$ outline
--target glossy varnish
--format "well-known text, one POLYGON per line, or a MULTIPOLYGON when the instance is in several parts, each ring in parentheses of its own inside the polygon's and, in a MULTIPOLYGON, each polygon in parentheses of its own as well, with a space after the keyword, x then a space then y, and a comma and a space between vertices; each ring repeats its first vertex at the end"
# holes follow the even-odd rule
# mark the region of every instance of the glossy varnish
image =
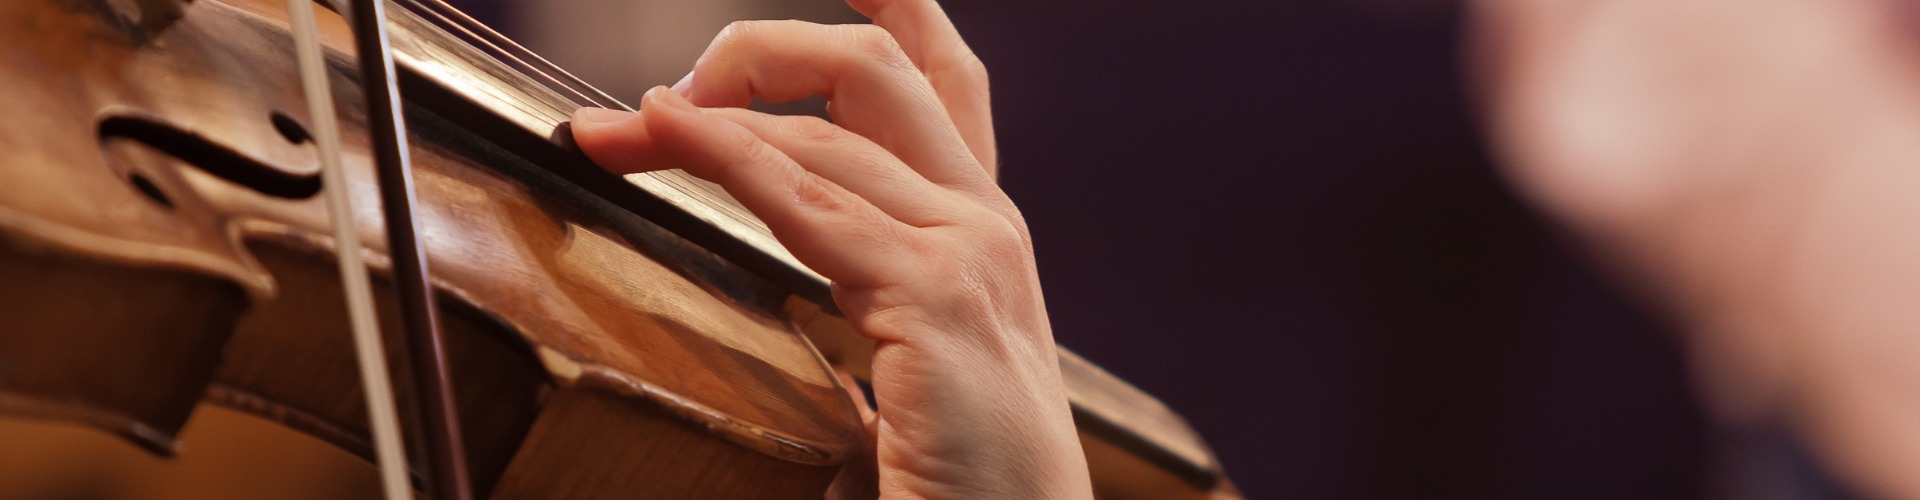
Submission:
MULTIPOLYGON (((345 130, 346 186, 317 186, 317 157, 303 131, 305 116, 278 1, 17 0, 0 3, 0 99, 18 119, 0 121, 0 414, 81 422, 164 454, 176 451, 175 437, 202 400, 256 414, 361 455, 368 451, 366 426, 320 189, 348 189, 360 200, 376 200, 361 105, 340 18, 323 16, 345 130), (171 12, 159 6, 185 6, 167 23, 150 17, 171 12)), ((810 292, 734 264, 748 257, 723 255, 546 166, 539 157, 475 129, 471 113, 427 102, 406 107, 421 205, 417 211, 447 338, 453 382, 476 492, 497 497, 656 497, 815 498, 860 449, 862 426, 831 365, 861 373, 870 348, 810 292)), ((1063 362, 1090 455, 1097 454, 1096 483, 1156 485, 1102 489, 1109 496, 1198 496, 1227 491, 1207 450, 1183 423, 1152 399, 1070 356, 1063 362)), ((383 305, 392 303, 378 207, 362 202, 356 221, 383 305)), ((398 324, 390 308, 381 315, 389 332, 398 324)))

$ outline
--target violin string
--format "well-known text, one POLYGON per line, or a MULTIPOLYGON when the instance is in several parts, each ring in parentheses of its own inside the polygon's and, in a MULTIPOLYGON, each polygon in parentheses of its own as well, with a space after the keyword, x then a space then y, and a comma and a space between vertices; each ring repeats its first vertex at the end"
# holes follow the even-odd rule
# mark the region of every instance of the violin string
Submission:
POLYGON ((606 108, 634 110, 612 96, 545 58, 480 22, 472 18, 443 0, 408 0, 412 1, 423 1, 438 6, 439 10, 450 12, 457 17, 509 50, 521 54, 520 58, 524 59, 543 68, 545 72, 556 74, 555 83, 574 89, 578 92, 589 96, 589 101, 606 108))
POLYGON ((297 61, 312 125, 311 130, 321 161, 321 175, 334 233, 336 258, 346 297, 349 320, 372 432, 376 459, 387 500, 404 500, 412 498, 394 391, 376 319, 374 301, 367 268, 361 258, 362 247, 341 160, 339 127, 310 0, 288 0, 297 61))
MULTIPOLYGON (((555 64, 482 23, 442 0, 396 0, 403 9, 425 18, 446 31, 463 33, 463 37, 504 62, 510 62, 514 70, 562 95, 571 94, 579 98, 575 104, 633 111, 628 106, 555 64)), ((748 215, 734 202, 719 194, 712 188, 685 177, 663 172, 648 172, 644 174, 733 220, 766 235, 772 234, 758 218, 748 215)))
POLYGON ((441 0, 400 0, 403 7, 410 11, 440 19, 442 28, 459 31, 478 44, 482 44, 498 57, 512 60, 523 75, 542 81, 550 88, 564 94, 572 94, 580 98, 575 104, 589 104, 612 109, 633 110, 616 99, 546 59, 441 0))
POLYGON ((408 10, 445 30, 453 32, 473 45, 502 62, 509 63, 513 70, 565 96, 572 93, 570 101, 577 104, 584 102, 607 108, 607 104, 595 102, 594 97, 568 86, 558 79, 512 53, 452 18, 431 9, 409 8, 408 10))
MULTIPOLYGON (((577 105, 587 105, 631 111, 635 110, 541 56, 482 23, 442 0, 395 0, 395 4, 455 37, 466 41, 476 49, 493 56, 494 60, 577 105)), ((659 185, 677 191, 693 202, 711 208, 718 214, 733 220, 764 236, 771 237, 771 233, 762 221, 746 213, 740 206, 711 186, 687 176, 668 171, 641 173, 657 181, 659 185)))

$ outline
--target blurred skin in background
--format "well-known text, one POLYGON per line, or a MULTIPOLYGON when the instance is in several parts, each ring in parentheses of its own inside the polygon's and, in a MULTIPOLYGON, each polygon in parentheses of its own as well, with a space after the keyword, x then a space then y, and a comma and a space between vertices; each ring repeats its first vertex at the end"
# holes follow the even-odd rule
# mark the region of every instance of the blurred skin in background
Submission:
MULTIPOLYGON (((1465 63, 1488 136, 1515 188, 1606 256, 1616 275, 1684 325, 1699 396, 1725 427, 1790 428, 1805 441, 1824 468, 1867 496, 1920 499, 1920 375, 1920 67, 1920 0, 1470 0, 1459 5, 1467 13, 1465 63)), ((605 58, 620 63, 565 66, 632 103, 646 87, 678 80, 721 27, 736 19, 798 18, 821 22, 863 22, 838 0, 526 0, 514 3, 513 29, 523 41, 559 61, 605 58)), ((1290 472, 1239 468, 1227 461, 1231 473, 1265 476, 1290 472)), ((1395 0, 1368 0, 1369 6, 1394 8, 1395 0)), ((1240 437, 1209 435, 1218 444, 1240 437)), ((74 463, 105 463, 88 455, 74 463)), ((1028 162, 1009 169, 1045 168, 1028 162)))
MULTIPOLYGON (((1916 4, 1897 0, 1482 0, 1468 3, 1469 68, 1494 146, 1522 193, 1586 237, 1636 289, 1655 298, 1686 326, 1697 382, 1710 409, 1730 425, 1792 428, 1810 442, 1820 460, 1862 491, 1878 496, 1920 497, 1920 413, 1920 77, 1914 37, 1920 33, 1916 4)), ((816 12, 769 12, 782 2, 611 2, 574 0, 565 7, 530 9, 533 45, 592 51, 626 42, 564 40, 586 23, 626 23, 613 13, 686 19, 673 25, 710 33, 731 20, 746 17, 846 18, 826 1, 816 12)), ((618 88, 672 81, 688 62, 658 60, 696 55, 705 41, 698 35, 642 31, 651 59, 587 78, 618 88)))
POLYGON ((1481 0, 1470 6, 1471 60, 1494 145, 1522 191, 1616 261, 1622 274, 1684 321, 1700 394, 1715 415, 1737 425, 1782 425, 1799 433, 1828 468, 1870 496, 1920 499, 1920 374, 1920 71, 1920 3, 1898 0, 1481 0))

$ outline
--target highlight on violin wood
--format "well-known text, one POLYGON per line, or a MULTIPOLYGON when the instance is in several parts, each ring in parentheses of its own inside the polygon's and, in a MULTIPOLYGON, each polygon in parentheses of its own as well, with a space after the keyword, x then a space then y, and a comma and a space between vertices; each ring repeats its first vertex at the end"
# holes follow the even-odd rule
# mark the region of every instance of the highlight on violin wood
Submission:
MULTIPOLYGON (((393 9, 392 40, 419 206, 412 214, 425 239, 430 301, 438 306, 469 486, 478 498, 818 498, 841 467, 863 452, 863 427, 833 368, 864 376, 872 346, 835 312, 822 281, 786 256, 751 216, 691 179, 668 174, 623 180, 596 168, 569 147, 561 124, 575 107, 604 97, 525 53, 499 60, 469 43, 510 44, 464 24, 457 12, 428 0, 406 2, 429 10, 393 9)), ((303 102, 285 5, 279 0, 11 0, 0 3, 0 96, 21 119, 0 121, 0 420, 58 422, 111 434, 160 457, 193 455, 195 443, 179 440, 188 423, 242 413, 367 459, 373 451, 335 250, 342 248, 319 191, 320 153, 310 135, 317 121, 303 102), (179 15, 164 23, 144 21, 144 7, 177 6, 179 15)), ((1061 362, 1100 496, 1114 498, 1207 498, 1235 496, 1205 444, 1166 406, 1069 354, 1061 362)), ((342 179, 320 187, 372 200, 377 176, 348 23, 325 10, 318 18, 330 89, 340 111, 342 179)), ((382 215, 360 208, 351 213, 370 281, 382 330, 397 329, 395 273, 382 215)), ((423 395, 402 389, 400 408, 417 409, 423 395)), ((390 337, 385 346, 393 359, 403 346, 390 337)))

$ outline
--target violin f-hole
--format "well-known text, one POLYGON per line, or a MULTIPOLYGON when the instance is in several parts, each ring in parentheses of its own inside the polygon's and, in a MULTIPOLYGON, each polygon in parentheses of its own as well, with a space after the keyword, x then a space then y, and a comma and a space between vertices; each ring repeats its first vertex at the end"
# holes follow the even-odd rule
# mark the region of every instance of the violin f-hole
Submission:
MULTIPOLYGON (((102 120, 98 127, 99 140, 103 143, 118 139, 130 140, 171 156, 209 174, 268 196, 287 199, 306 199, 317 195, 322 186, 319 177, 313 174, 291 173, 250 157, 193 132, 148 118, 135 116, 111 116, 102 120)), ((308 137, 306 130, 288 118, 277 114, 272 117, 272 126, 291 142, 302 143, 308 137)), ((147 196, 165 205, 171 206, 168 196, 149 180, 142 184, 145 177, 130 173, 130 181, 147 196)))
POLYGON ((174 208, 174 203, 171 198, 152 181, 143 174, 138 172, 129 173, 129 181, 137 190, 150 199, 169 209, 174 208))
POLYGON ((312 136, 305 128, 292 118, 283 113, 277 111, 270 114, 270 120, 277 132, 291 144, 302 144, 312 141, 312 136))

